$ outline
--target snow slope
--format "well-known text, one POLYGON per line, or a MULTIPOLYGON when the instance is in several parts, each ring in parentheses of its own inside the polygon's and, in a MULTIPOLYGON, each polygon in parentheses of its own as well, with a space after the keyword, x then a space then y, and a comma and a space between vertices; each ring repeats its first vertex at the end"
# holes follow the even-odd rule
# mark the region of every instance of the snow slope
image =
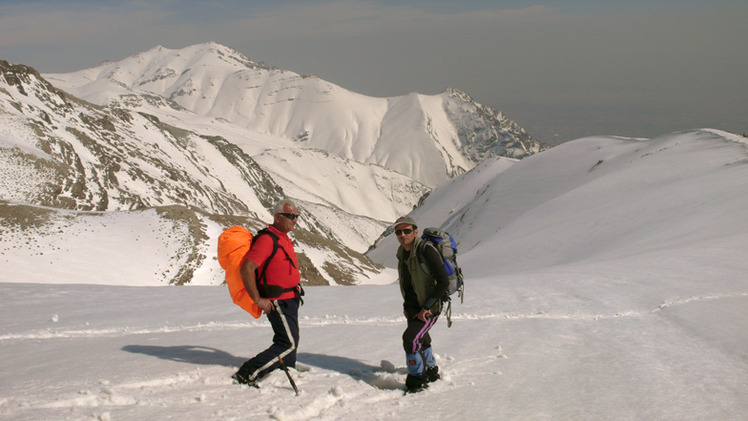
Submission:
MULTIPOLYGON (((44 283, 68 283, 140 286, 190 285, 220 285, 224 283, 225 275, 217 260, 217 240, 222 231, 233 225, 243 225, 255 233, 268 224, 249 218, 205 214, 183 206, 168 206, 139 211, 83 212, 19 204, 0 200, 0 281, 44 283)), ((363 283, 381 284, 391 282, 391 275, 358 253, 328 238, 298 228, 292 233, 305 285, 349 285, 363 283)), ((368 226, 362 223, 361 230, 374 230, 378 225, 373 223, 368 226)))
MULTIPOLYGON (((300 366, 291 372, 301 392, 297 398, 280 370, 263 379, 259 390, 231 384, 229 377, 245 359, 262 350, 272 339, 266 319, 255 320, 232 304, 224 286, 134 287, 107 285, 74 285, 61 274, 58 284, 15 283, 20 279, 4 279, 0 286, 0 415, 4 419, 151 419, 398 420, 423 419, 573 420, 744 420, 748 411, 748 259, 748 152, 745 139, 715 130, 697 130, 647 140, 603 137, 576 140, 522 161, 494 160, 435 190, 413 214, 427 225, 444 225, 459 236, 461 261, 467 280, 465 304, 455 304, 452 329, 441 319, 431 333, 443 378, 421 394, 402 396, 405 368, 401 339, 404 322, 397 284, 307 288, 306 304, 301 310, 300 366)), ((386 239, 371 254, 394 254, 386 239)), ((133 258, 123 254, 113 267, 133 265, 133 258)))

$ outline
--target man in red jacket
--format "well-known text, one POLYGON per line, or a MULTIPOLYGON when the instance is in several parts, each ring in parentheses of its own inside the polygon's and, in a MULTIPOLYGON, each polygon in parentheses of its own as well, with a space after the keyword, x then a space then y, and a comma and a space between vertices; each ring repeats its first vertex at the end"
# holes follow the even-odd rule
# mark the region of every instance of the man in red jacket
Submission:
POLYGON ((250 297, 267 316, 274 331, 273 344, 268 348, 246 362, 232 377, 238 383, 257 387, 257 381, 268 373, 280 367, 279 356, 288 367, 295 367, 299 337, 298 312, 302 294, 298 265, 293 245, 287 233, 294 229, 298 216, 298 210, 292 201, 284 199, 274 207, 274 223, 256 235, 250 249, 245 256, 241 268, 241 274, 244 285, 250 297))

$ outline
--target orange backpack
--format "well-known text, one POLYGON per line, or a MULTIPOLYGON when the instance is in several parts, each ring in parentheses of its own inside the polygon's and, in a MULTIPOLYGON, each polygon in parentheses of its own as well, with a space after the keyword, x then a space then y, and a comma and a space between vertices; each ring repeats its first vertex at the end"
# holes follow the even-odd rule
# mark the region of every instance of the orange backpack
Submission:
POLYGON ((242 260, 245 255, 249 250, 252 242, 253 237, 249 230, 241 226, 234 226, 224 231, 218 238, 218 260, 220 265, 225 271, 225 279, 233 302, 248 312, 255 318, 260 318, 262 311, 249 296, 244 286, 240 272, 242 260))

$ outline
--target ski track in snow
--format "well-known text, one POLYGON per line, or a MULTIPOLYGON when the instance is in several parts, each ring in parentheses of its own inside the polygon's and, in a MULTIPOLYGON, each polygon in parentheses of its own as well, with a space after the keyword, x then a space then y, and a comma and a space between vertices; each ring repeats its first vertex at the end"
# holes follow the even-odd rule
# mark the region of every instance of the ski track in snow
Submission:
POLYGON ((739 297, 743 297, 748 296, 748 292, 741 292, 743 293, 725 294, 716 294, 703 296, 689 297, 689 298, 663 302, 658 308, 651 311, 652 313, 660 311, 665 309, 669 307, 686 304, 696 301, 700 301, 720 299, 739 297))
MULTIPOLYGON (((158 333, 190 332, 243 329, 260 327, 264 328, 269 326, 269 322, 262 320, 247 322, 211 322, 182 326, 166 326, 155 328, 137 327, 124 327, 101 329, 80 329, 58 330, 50 328, 23 333, 0 334, 0 341, 76 338, 113 337, 158 333)), ((451 316, 454 321, 488 320, 504 319, 511 320, 536 319, 591 321, 630 317, 640 317, 662 311, 672 307, 700 301, 724 299, 748 296, 748 292, 727 294, 713 294, 668 300, 664 301, 656 308, 646 311, 626 311, 604 314, 577 313, 569 314, 558 314, 541 312, 526 314, 505 313, 483 314, 468 314, 462 313, 451 316)), ((398 325, 403 323, 403 317, 390 317, 358 318, 346 316, 332 316, 328 315, 322 318, 317 318, 305 316, 300 318, 299 323, 302 328, 320 327, 334 325, 372 325, 379 326, 398 325)), ((55 314, 53 320, 57 318, 55 314)))
MULTIPOLYGON (((98 410, 97 420, 107 420, 112 417, 108 410, 117 410, 131 406, 146 407, 156 407, 174 405, 173 398, 174 390, 178 389, 184 405, 215 402, 236 399, 236 394, 226 392, 225 388, 206 388, 205 386, 225 386, 242 389, 271 397, 264 402, 272 402, 262 407, 255 408, 256 413, 248 414, 243 407, 238 414, 222 408, 210 415, 222 419, 245 419, 250 416, 265 415, 272 419, 286 421, 313 419, 325 416, 329 411, 333 411, 336 419, 345 418, 346 414, 354 415, 359 410, 382 401, 392 401, 393 397, 400 397, 404 386, 402 379, 408 370, 404 367, 396 367, 388 361, 382 361, 379 369, 365 370, 351 370, 348 374, 327 369, 313 368, 300 363, 297 370, 291 370, 300 391, 301 402, 294 404, 284 399, 285 405, 279 405, 277 397, 292 396, 293 392, 283 372, 275 371, 267 375, 260 383, 260 389, 235 385, 225 373, 225 368, 197 369, 154 379, 114 383, 101 379, 95 387, 84 388, 75 393, 68 392, 51 400, 47 398, 36 399, 30 398, 4 400, 2 404, 7 407, 19 407, 30 413, 39 411, 85 409, 98 410), (320 386, 328 390, 317 390, 320 386)), ((453 385, 446 374, 441 381, 441 387, 431 386, 436 390, 453 385)))

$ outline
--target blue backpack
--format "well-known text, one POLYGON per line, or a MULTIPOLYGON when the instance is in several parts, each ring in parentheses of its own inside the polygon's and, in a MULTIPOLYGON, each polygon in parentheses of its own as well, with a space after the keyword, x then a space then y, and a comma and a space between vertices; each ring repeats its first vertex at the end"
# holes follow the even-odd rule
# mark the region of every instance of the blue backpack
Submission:
MULTIPOLYGON (((461 303, 464 302, 464 280, 462 272, 456 260, 457 250, 457 245, 453 237, 447 232, 435 227, 425 228, 421 237, 434 245, 441 257, 448 277, 449 283, 447 291, 448 295, 450 296, 457 292, 461 303)), ((449 327, 451 326, 451 299, 450 297, 446 313, 449 327)), ((420 261, 421 266, 427 274, 430 272, 424 262, 420 261)))

